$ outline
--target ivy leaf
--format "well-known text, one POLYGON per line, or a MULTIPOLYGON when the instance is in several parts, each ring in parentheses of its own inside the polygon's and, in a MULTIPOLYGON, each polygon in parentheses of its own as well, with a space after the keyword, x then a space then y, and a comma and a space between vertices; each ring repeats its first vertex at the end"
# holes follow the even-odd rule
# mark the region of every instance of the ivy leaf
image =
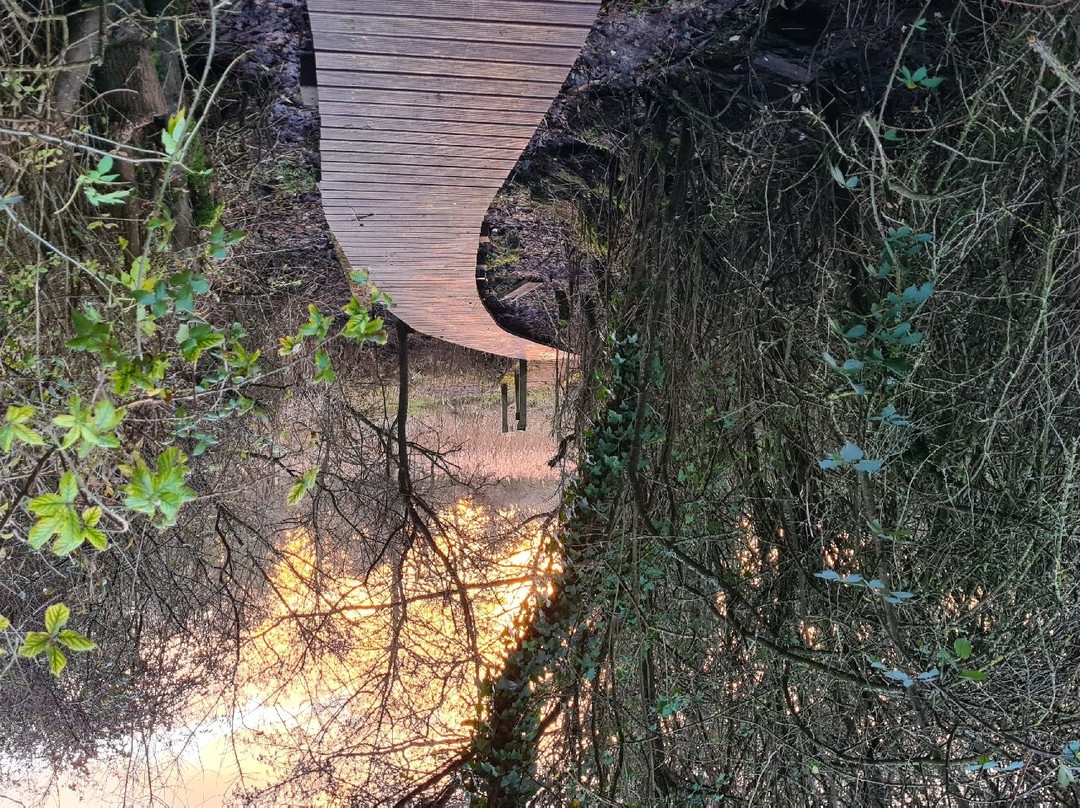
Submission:
POLYGON ((45 613, 45 627, 50 636, 55 637, 70 619, 70 610, 64 603, 57 603, 48 607, 45 613))
POLYGON ((288 506, 296 505, 315 485, 318 472, 318 468, 314 468, 302 475, 291 488, 287 498, 288 506))

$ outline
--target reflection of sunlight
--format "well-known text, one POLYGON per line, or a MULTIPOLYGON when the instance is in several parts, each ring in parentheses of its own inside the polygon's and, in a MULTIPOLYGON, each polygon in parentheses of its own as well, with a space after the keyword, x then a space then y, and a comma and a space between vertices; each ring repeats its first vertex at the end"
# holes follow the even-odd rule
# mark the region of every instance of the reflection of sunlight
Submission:
POLYGON ((186 726, 158 734, 147 748, 132 749, 132 761, 142 756, 141 779, 155 781, 155 796, 124 784, 136 765, 91 763, 94 797, 63 789, 33 804, 215 806, 233 805, 284 780, 297 777, 289 792, 268 794, 264 805, 344 806, 352 789, 370 795, 388 791, 437 768, 469 742, 469 720, 476 717, 477 680, 498 667, 506 646, 505 632, 512 630, 526 600, 547 591, 553 563, 543 548, 551 543, 536 521, 500 538, 515 515, 510 511, 493 512, 464 499, 438 515, 448 535, 433 534, 431 547, 418 540, 400 564, 385 561, 364 579, 355 573, 346 552, 319 547, 313 534, 302 529, 285 535, 268 578, 269 588, 259 623, 244 635, 236 680, 227 699, 212 691, 197 696, 186 726), (470 651, 462 596, 472 605, 478 661, 470 651), (447 573, 448 560, 457 577, 447 573))

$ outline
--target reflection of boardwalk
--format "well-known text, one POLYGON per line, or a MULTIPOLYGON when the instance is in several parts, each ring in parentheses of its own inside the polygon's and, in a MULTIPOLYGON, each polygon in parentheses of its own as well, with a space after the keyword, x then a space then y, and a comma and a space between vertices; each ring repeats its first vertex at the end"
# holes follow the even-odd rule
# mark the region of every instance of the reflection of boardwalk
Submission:
POLYGON ((369 268, 373 282, 395 299, 395 313, 418 331, 485 352, 524 358, 544 358, 552 351, 499 329, 482 306, 475 287, 475 266, 480 224, 491 201, 544 116, 578 54, 599 7, 599 0, 308 0, 317 58, 320 106, 322 118, 323 198, 328 220, 352 266, 369 268))

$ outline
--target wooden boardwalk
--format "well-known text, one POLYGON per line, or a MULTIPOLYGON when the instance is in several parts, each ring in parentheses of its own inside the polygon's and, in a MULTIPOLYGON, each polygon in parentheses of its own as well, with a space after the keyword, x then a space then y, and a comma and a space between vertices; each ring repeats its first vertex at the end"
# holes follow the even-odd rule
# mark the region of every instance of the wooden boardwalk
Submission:
POLYGON ((418 331, 491 354, 528 359, 551 359, 553 350, 510 334, 497 326, 479 300, 474 277, 480 230, 487 209, 539 125, 577 57, 599 9, 599 0, 308 0, 316 53, 322 132, 322 195, 327 219, 352 266, 368 268, 372 281, 395 300, 394 313, 418 331))

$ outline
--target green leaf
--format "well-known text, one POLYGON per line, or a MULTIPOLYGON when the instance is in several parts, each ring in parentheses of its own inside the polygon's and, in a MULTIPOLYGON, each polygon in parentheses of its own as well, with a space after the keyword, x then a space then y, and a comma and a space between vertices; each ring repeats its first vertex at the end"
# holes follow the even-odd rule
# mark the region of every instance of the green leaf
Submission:
POLYGON ((6 616, 0 615, 0 631, 4 631, 8 629, 11 625, 10 621, 6 616))
POLYGON ((36 446, 43 445, 44 441, 40 434, 26 425, 26 421, 34 414, 34 407, 28 406, 8 406, 5 422, 0 428, 0 448, 5 452, 10 452, 13 443, 16 438, 23 443, 36 446))
POLYGON ((944 80, 942 77, 934 77, 930 78, 924 78, 919 82, 924 88, 933 89, 939 86, 944 80))
POLYGON ((1076 776, 1072 768, 1063 763, 1059 765, 1057 772, 1057 779, 1058 783, 1061 788, 1067 788, 1075 782, 1076 776))
POLYGON ((962 660, 966 660, 970 658, 972 654, 972 647, 970 642, 966 638, 960 637, 954 641, 953 646, 954 651, 958 659, 962 660))
POLYGON ((1064 745, 1062 751, 1062 757, 1071 764, 1080 765, 1080 740, 1072 740, 1064 745))
MULTIPOLYGON (((106 398, 99 402, 94 411, 94 425, 99 433, 111 432, 122 422, 127 412, 124 408, 116 408, 110 400, 106 398)), ((114 436, 101 436, 101 440, 109 440, 111 445, 120 446, 114 436)))
POLYGON ((884 461, 880 460, 863 459, 857 462, 854 467, 857 471, 863 472, 869 474, 873 474, 880 470, 884 465, 884 461))
POLYGON ((959 677, 970 681, 980 683, 987 680, 987 675, 985 672, 976 670, 963 670, 958 672, 959 677))
POLYGON ((45 653, 49 663, 49 668, 52 675, 58 677, 67 663, 67 659, 59 647, 53 644, 48 644, 45 649, 45 653))
POLYGON ((302 337, 314 337, 319 340, 323 340, 327 335, 332 324, 332 320, 321 313, 313 303, 308 305, 309 317, 308 321, 299 328, 298 335, 302 337))
POLYGON ((302 349, 303 343, 301 338, 288 335, 279 338, 279 346, 278 355, 284 357, 294 355, 302 349))
POLYGON ((332 367, 330 358, 326 351, 320 348, 316 352, 315 356, 316 368, 315 381, 331 384, 335 380, 336 374, 332 367))
POLYGON ((45 632, 28 632, 17 652, 18 656, 26 658, 33 658, 39 655, 46 650, 50 643, 51 639, 50 635, 45 632))
POLYGON ((70 618, 70 610, 64 603, 57 603, 48 607, 45 613, 45 627, 48 633, 52 636, 56 636, 62 628, 66 625, 70 618))
POLYGON ((59 642, 71 650, 77 652, 85 652, 93 650, 97 648, 97 644, 82 635, 70 629, 66 629, 59 632, 57 638, 59 642))
POLYGON ((120 189, 104 193, 102 193, 90 185, 84 186, 84 194, 88 202, 93 206, 98 207, 106 205, 114 205, 123 203, 132 192, 131 189, 120 189))
POLYGON ((857 445, 853 443, 846 443, 840 450, 839 455, 841 459, 847 462, 855 462, 861 460, 864 455, 863 450, 857 445))
POLYGON ((187 127, 186 110, 182 108, 169 118, 167 125, 163 130, 161 134, 162 144, 167 155, 172 156, 177 152, 180 143, 187 127))
POLYGON ((318 472, 318 468, 314 468, 302 475, 291 488, 287 498, 288 506, 296 505, 315 485, 318 472))
POLYGON ((224 334, 214 329, 209 324, 201 323, 193 326, 183 325, 177 334, 177 341, 181 349, 181 353, 185 360, 195 363, 203 352, 209 350, 222 344, 225 340, 224 334))
POLYGON ((35 410, 32 405, 17 406, 12 405, 7 408, 6 417, 6 421, 10 423, 23 424, 33 416, 35 410))
POLYGON ((121 489, 126 495, 124 502, 126 507, 152 517, 160 511, 160 517, 156 522, 161 528, 173 524, 180 508, 186 503, 196 498, 196 493, 183 484, 187 473, 186 458, 177 447, 170 447, 157 458, 157 470, 152 471, 142 458, 136 454, 134 467, 122 465, 121 470, 129 475, 130 482, 121 489))

